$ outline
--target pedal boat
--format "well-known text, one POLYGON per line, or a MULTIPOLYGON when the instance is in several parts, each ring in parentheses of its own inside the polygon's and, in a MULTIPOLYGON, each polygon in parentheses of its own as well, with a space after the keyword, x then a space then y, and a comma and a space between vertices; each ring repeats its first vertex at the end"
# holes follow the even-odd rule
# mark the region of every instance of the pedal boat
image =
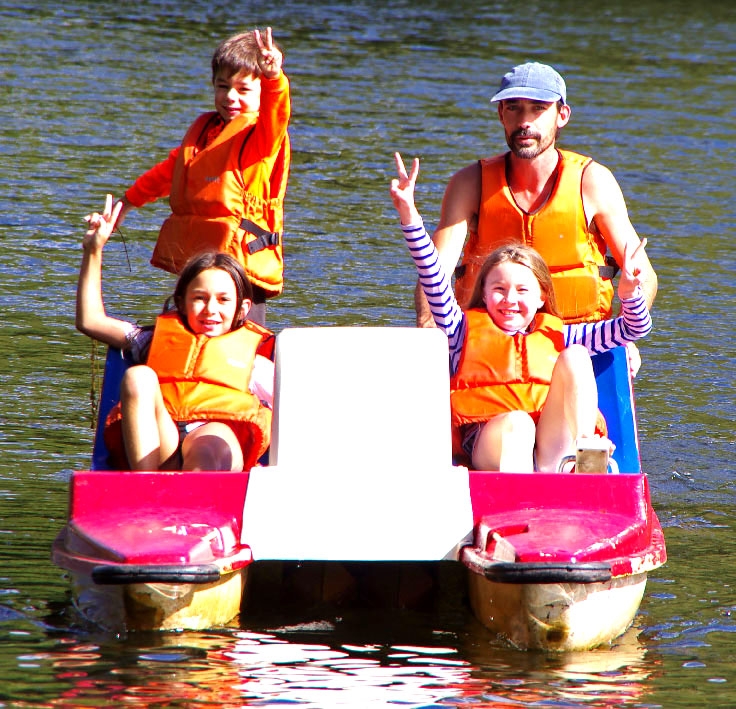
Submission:
MULTIPOLYGON (((267 462, 243 473, 122 472, 106 469, 106 453, 98 425, 92 470, 72 473, 69 518, 53 545, 53 561, 71 575, 74 603, 84 616, 102 627, 118 630, 204 629, 232 622, 240 612, 251 574, 261 563, 357 562, 367 569, 396 562, 456 562, 459 573, 465 567, 469 606, 481 624, 519 649, 585 650, 611 643, 632 624, 645 590, 647 574, 666 562, 665 539, 651 503, 647 478, 641 471, 631 383, 624 348, 594 357, 599 399, 615 448, 616 474, 474 472, 452 463, 447 340, 438 330, 378 327, 286 328, 277 336, 275 397, 272 442, 267 462)), ((109 350, 101 400, 100 421, 116 398, 125 362, 118 351, 109 350)))

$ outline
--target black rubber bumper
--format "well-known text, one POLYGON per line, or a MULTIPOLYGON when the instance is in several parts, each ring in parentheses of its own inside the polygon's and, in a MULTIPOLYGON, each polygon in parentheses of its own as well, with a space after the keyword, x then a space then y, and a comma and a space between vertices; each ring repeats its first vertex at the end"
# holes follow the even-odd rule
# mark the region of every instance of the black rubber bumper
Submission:
POLYGON ((190 565, 186 566, 174 565, 129 565, 125 564, 113 565, 96 565, 92 570, 91 575, 93 582, 99 585, 114 585, 140 583, 204 584, 219 581, 221 575, 219 568, 213 565, 190 565))
POLYGON ((583 563, 579 564, 569 563, 541 562, 492 562, 483 568, 483 575, 491 581, 501 583, 526 584, 569 583, 589 584, 609 581, 612 577, 611 566, 606 563, 583 563))

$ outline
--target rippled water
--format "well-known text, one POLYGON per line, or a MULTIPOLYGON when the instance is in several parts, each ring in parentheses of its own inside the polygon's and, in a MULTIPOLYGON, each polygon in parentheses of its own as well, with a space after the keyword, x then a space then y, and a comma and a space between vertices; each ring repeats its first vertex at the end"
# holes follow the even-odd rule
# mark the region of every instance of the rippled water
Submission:
MULTIPOLYGON (((549 0, 545 2, 397 2, 230 4, 146 0, 133 4, 72 0, 62 5, 0 1, 3 117, 0 150, 0 288, 3 329, 0 381, 0 706, 262 706, 287 703, 305 707, 368 706, 724 707, 733 705, 736 593, 734 517, 734 342, 733 167, 736 91, 732 66, 736 12, 731 2, 549 0), (653 333, 641 346, 645 364, 636 384, 643 466, 649 474, 655 507, 665 528, 670 562, 651 577, 636 626, 614 649, 564 656, 514 652, 486 634, 461 606, 424 614, 281 616, 240 621, 215 632, 115 638, 81 627, 70 609, 68 583, 49 560, 50 543, 65 519, 68 472, 88 466, 91 442, 89 393, 95 350, 71 325, 83 215, 167 153, 196 114, 210 107, 207 64, 218 40, 245 27, 269 24, 283 46, 292 83, 294 164, 287 200, 287 290, 268 313, 271 327, 332 324, 411 325, 414 276, 387 195, 394 150, 422 157, 419 201, 428 225, 436 223, 443 187, 456 168, 504 149, 502 133, 487 101, 502 73, 517 62, 535 58, 556 65, 566 78, 573 115, 561 145, 592 155, 615 172, 660 278, 653 333)), ((125 230, 128 256, 119 241, 106 250, 106 300, 110 311, 132 318, 151 318, 167 294, 172 280, 147 266, 154 235, 167 211, 164 203, 130 215, 125 230)))

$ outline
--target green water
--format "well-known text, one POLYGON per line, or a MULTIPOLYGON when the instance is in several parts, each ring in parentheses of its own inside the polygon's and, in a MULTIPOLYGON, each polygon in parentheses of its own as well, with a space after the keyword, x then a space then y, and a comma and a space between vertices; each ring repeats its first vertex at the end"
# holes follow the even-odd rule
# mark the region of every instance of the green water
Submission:
MULTIPOLYGON (((153 1, 118 3, 70 1, 62 5, 0 1, 3 115, 0 148, 0 286, 3 332, 0 378, 0 707, 199 706, 236 707, 290 703, 302 707, 364 706, 727 707, 736 704, 734 556, 734 340, 733 171, 736 89, 732 68, 736 11, 730 1, 483 2, 228 3, 153 1), (65 520, 68 473, 89 466, 92 347, 73 327, 74 292, 84 214, 101 205, 106 191, 119 194, 143 169, 163 158, 198 112, 209 109, 208 63, 215 43, 232 32, 270 24, 285 50, 293 97, 293 164, 286 209, 287 292, 269 310, 271 327, 350 324, 411 325, 414 275, 387 195, 394 150, 423 159, 418 202, 429 226, 436 223, 444 184, 458 167, 504 149, 502 131, 487 101, 504 70, 530 58, 555 64, 566 78, 573 115, 560 144, 595 157, 613 170, 623 187, 631 216, 660 278, 653 333, 640 347, 645 362, 636 384, 643 467, 649 474, 654 504, 665 530, 670 562, 651 576, 636 626, 616 648, 569 657, 514 652, 488 636, 461 608, 441 615, 309 618, 286 617, 260 624, 244 621, 214 632, 116 638, 80 626, 70 606, 68 582, 48 558, 51 542, 65 520)), ((126 222, 127 254, 118 240, 106 250, 105 288, 109 311, 143 321, 157 312, 172 283, 147 263, 165 203, 132 214, 126 222)))

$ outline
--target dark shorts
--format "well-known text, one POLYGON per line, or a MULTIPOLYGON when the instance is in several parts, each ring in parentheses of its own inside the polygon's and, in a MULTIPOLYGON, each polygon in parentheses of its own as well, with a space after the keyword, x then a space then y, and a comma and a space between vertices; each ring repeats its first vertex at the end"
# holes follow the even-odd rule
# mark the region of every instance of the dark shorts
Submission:
MULTIPOLYGON (((176 450, 165 462, 161 467, 167 470, 182 470, 183 464, 183 460, 182 445, 184 440, 188 433, 198 427, 191 422, 176 422, 179 435, 178 445, 176 450)), ((205 421, 195 423, 202 425, 205 421)))
POLYGON ((468 458, 471 461, 475 444, 478 436, 485 423, 481 423, 472 423, 463 425, 461 431, 461 448, 468 458))
MULTIPOLYGON (((214 420, 186 422, 176 422, 179 434, 179 443, 177 449, 169 458, 165 464, 167 469, 181 470, 183 465, 182 445, 186 436, 201 425, 218 421, 214 420)), ((245 460, 247 457, 247 450, 248 446, 252 445, 252 432, 250 427, 247 422, 223 420, 218 422, 228 426, 233 432, 239 443, 245 460)))

